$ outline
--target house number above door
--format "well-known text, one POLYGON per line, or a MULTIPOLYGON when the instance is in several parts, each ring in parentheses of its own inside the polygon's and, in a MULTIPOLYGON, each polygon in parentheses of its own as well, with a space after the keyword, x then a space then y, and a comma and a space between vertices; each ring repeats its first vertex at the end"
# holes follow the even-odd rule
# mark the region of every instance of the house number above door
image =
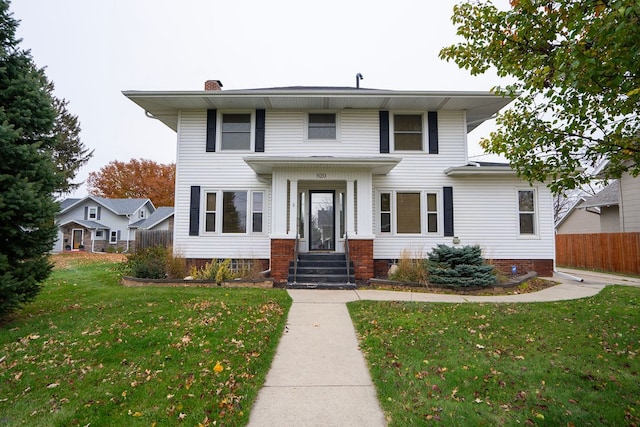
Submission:
POLYGON ((316 177, 319 179, 326 179, 327 175, 328 174, 324 173, 318 172, 320 173, 316 173, 316 177))

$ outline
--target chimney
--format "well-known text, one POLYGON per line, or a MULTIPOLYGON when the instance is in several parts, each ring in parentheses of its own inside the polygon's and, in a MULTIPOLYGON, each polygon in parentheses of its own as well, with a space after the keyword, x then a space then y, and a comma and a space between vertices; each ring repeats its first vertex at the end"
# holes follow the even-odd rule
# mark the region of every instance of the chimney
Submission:
POLYGON ((204 86, 204 90, 207 91, 220 91, 223 86, 223 85, 220 80, 206 80, 204 86))

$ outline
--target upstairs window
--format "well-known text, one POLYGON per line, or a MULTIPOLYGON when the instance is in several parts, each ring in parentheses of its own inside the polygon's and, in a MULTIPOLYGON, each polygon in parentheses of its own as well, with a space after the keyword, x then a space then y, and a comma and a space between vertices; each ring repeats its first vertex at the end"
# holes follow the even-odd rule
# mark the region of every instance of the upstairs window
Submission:
POLYGON ((308 117, 308 139, 330 139, 335 140, 337 136, 336 114, 332 113, 310 113, 308 117))
POLYGON ((96 207, 89 207, 88 212, 88 219, 97 219, 97 214, 98 208, 96 207))
POLYGON ((221 144, 221 150, 251 150, 251 114, 223 114, 222 117, 221 144))
POLYGON ((519 227, 520 235, 536 235, 535 218, 535 190, 518 190, 519 227))
POLYGON ((393 125, 394 125, 393 133, 394 137, 394 150, 399 151, 423 151, 423 116, 417 114, 413 115, 407 114, 394 115, 393 125))

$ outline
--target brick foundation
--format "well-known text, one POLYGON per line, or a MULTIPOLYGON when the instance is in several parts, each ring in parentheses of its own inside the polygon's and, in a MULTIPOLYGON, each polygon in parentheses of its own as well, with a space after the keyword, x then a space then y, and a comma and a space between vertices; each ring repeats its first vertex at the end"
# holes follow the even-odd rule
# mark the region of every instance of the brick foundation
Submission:
MULTIPOLYGON (((493 260, 486 260, 491 264, 504 273, 510 275, 512 270, 512 266, 516 266, 517 274, 524 274, 528 272, 534 271, 541 277, 549 277, 553 276, 553 260, 549 259, 495 259, 493 260)), ((374 273, 376 278, 386 278, 387 276, 388 270, 392 262, 390 259, 376 259, 374 262, 374 273)))
POLYGON ((374 277, 373 243, 373 240, 349 240, 349 252, 350 260, 353 262, 355 271, 355 280, 367 280, 374 277))
POLYGON ((487 260, 498 269, 506 274, 511 274, 513 265, 517 270, 517 274, 523 274, 529 272, 534 271, 541 277, 549 277, 553 276, 553 259, 493 259, 495 260, 487 260))
POLYGON ((276 283, 287 282, 288 276, 289 264, 294 258, 295 239, 271 239, 271 277, 276 283))

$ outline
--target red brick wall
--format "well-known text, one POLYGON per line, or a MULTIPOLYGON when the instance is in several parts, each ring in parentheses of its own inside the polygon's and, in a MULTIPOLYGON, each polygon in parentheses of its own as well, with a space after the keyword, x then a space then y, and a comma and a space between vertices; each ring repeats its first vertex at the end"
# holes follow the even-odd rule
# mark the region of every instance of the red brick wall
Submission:
MULTIPOLYGON (((529 259, 525 260, 515 259, 496 259, 487 261, 509 276, 511 273, 512 266, 516 266, 518 274, 523 274, 534 270, 540 277, 551 277, 553 274, 553 260, 549 259, 529 259)), ((376 259, 374 262, 374 277, 382 278, 386 278, 390 263, 391 260, 383 259, 376 259)))
POLYGON ((534 270, 540 277, 551 277, 553 274, 553 260, 549 259, 496 259, 488 261, 501 271, 507 274, 511 274, 512 266, 516 266, 517 274, 523 274, 534 270))
POLYGON ((374 277, 373 243, 373 240, 349 240, 349 252, 350 260, 353 262, 355 270, 355 280, 367 280, 374 277))
POLYGON ((288 272, 290 261, 294 260, 294 253, 295 239, 271 239, 271 278, 275 280, 275 283, 286 282, 288 277, 288 272))

